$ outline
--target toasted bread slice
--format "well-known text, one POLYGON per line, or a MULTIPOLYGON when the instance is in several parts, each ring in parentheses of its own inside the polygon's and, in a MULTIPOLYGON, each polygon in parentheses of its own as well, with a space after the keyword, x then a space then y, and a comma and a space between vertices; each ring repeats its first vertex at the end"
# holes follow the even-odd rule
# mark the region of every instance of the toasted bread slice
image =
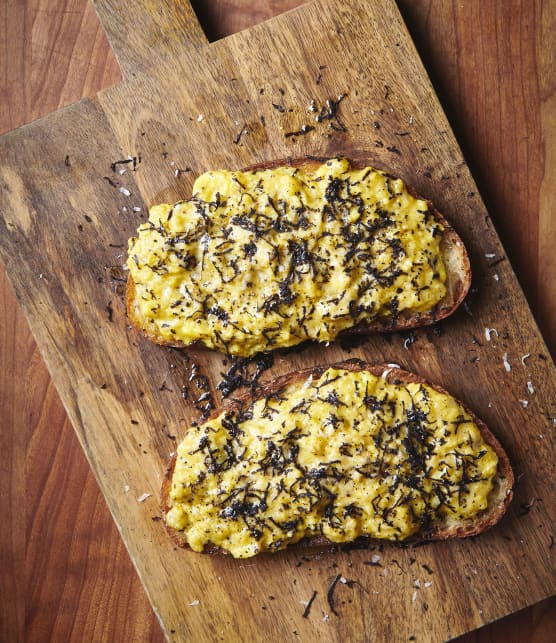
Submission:
POLYGON ((511 501, 514 478, 510 462, 500 443, 481 420, 439 386, 428 384, 419 376, 392 365, 370 365, 358 360, 350 360, 327 367, 316 367, 284 375, 262 386, 255 401, 248 392, 224 403, 205 422, 190 429, 178 451, 182 464, 176 477, 177 456, 172 457, 162 486, 161 505, 168 532, 179 546, 213 554, 230 553, 243 558, 263 551, 281 549, 288 545, 323 546, 363 537, 400 541, 443 540, 477 535, 499 522, 511 501), (197 517, 180 529, 172 513, 181 514, 181 502, 208 508, 206 515, 194 508, 197 517), (227 487, 226 477, 236 466, 241 472, 237 489, 227 487), (219 467, 218 459, 222 454, 241 453, 243 458, 219 467), (229 438, 221 454, 211 441, 224 443, 217 427, 225 427, 229 438), (189 487, 185 481, 190 468, 198 465, 199 478, 189 487), (209 489, 219 488, 219 493, 193 498, 205 482, 209 489), (336 414, 333 431, 322 413, 325 406, 336 414), (232 534, 216 545, 207 534, 232 534), (261 442, 257 457, 250 451, 249 441, 261 442), (195 465, 191 461, 200 450, 208 455, 195 465), (286 424, 281 437, 276 427, 284 416, 286 424), (298 498, 284 492, 295 487, 298 498), (317 519, 307 518, 316 506, 317 519), (199 540, 199 529, 209 541, 199 540), (262 502, 260 489, 267 488, 262 502), (285 524, 284 533, 275 527, 285 524), (281 498, 271 505, 274 495, 281 498), (306 497, 313 498, 308 508, 306 497))
POLYGON ((471 281, 470 263, 463 241, 429 201, 416 197, 401 181, 373 168, 353 167, 344 159, 305 159, 283 163, 268 163, 237 173, 208 173, 198 178, 191 201, 151 208, 150 222, 139 229, 139 237, 130 240, 126 297, 127 312, 132 325, 156 343, 182 347, 198 342, 230 354, 246 356, 311 340, 328 342, 340 335, 404 330, 433 323, 453 313, 467 294, 471 281), (314 195, 323 185, 320 201, 314 195), (261 191, 261 185, 275 196, 261 191))

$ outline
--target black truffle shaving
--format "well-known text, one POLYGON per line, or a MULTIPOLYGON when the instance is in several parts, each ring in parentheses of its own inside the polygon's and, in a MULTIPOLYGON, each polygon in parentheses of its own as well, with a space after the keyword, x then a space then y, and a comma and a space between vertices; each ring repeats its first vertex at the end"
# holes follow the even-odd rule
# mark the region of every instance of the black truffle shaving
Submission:
POLYGON ((308 602, 302 615, 303 618, 308 618, 309 615, 311 610, 312 605, 314 601, 318 594, 319 593, 315 590, 314 590, 308 602))
POLYGON ((246 387, 250 389, 254 397, 259 387, 259 379, 263 372, 271 368, 274 363, 274 357, 272 353, 261 353, 251 358, 232 358, 232 364, 226 373, 222 373, 223 380, 217 386, 224 399, 239 388, 246 387))

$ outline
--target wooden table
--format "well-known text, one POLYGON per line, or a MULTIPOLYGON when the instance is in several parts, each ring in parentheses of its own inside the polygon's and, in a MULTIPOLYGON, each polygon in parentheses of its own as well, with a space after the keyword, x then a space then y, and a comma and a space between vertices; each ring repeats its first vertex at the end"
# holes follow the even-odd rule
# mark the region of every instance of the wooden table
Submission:
MULTIPOLYGON (((2 572, 0 576, 0 641, 163 641, 163 636, 139 582, 4 274, 0 273, 0 300, 3 313, 0 328, 0 446, 2 457, 0 488, 4 526, 1 532, 2 572)), ((556 260, 553 250, 556 240, 556 219, 551 215, 556 201, 556 132, 554 42, 550 42, 556 19, 556 3, 548 0, 453 3, 446 0, 399 0, 399 5, 452 124, 552 354, 556 348, 556 260)), ((88 0, 23 0, 0 4, 0 63, 5 84, 0 105, 0 132, 8 131, 120 80, 120 72, 88 0)), ((195 4, 209 37, 217 39, 302 3, 298 0, 276 0, 264 3, 247 0, 196 0, 195 4)), ((550 641, 556 624, 556 603, 554 598, 466 636, 460 641, 550 641)))

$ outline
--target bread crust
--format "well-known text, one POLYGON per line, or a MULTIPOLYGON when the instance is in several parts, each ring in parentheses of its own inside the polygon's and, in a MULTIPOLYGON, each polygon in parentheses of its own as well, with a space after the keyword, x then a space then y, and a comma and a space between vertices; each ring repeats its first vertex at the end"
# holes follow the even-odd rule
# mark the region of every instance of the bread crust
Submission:
MULTIPOLYGON (((370 322, 364 322, 340 332, 339 337, 358 336, 376 333, 386 333, 407 330, 433 324, 451 315, 460 305, 469 291, 472 277, 470 262, 464 243, 449 222, 440 214, 431 201, 421 197, 411 188, 406 185, 406 189, 413 196, 427 202, 430 211, 438 222, 442 224, 444 230, 440 245, 447 273, 446 282, 447 294, 432 310, 419 312, 403 311, 396 316, 379 318, 370 322)), ((145 328, 135 303, 136 288, 133 278, 129 275, 126 286, 125 298, 127 314, 132 326, 150 340, 160 345, 181 348, 201 343, 186 344, 180 341, 172 342, 165 339, 145 328)), ((306 157, 299 159, 287 159, 265 162, 247 167, 242 171, 258 171, 286 166, 313 170, 331 158, 306 157)), ((362 162, 350 162, 352 169, 361 169, 367 166, 362 162)), ((396 178, 388 174, 391 179, 396 178)))
MULTIPOLYGON (((498 471, 490 497, 488 509, 473 519, 446 525, 435 525, 403 542, 441 541, 449 539, 475 536, 487 530, 500 521, 511 501, 513 496, 514 476, 510 461, 503 447, 484 422, 477 417, 467 406, 457 400, 478 427, 484 440, 495 452, 499 458, 498 471)), ((441 394, 450 395, 443 387, 428 382, 418 375, 407 371, 394 364, 384 364, 372 365, 358 359, 352 359, 325 366, 316 366, 283 375, 261 385, 257 392, 257 399, 272 395, 293 384, 305 382, 310 376, 318 379, 328 368, 341 369, 353 372, 366 371, 391 383, 411 383, 426 384, 441 394)), ((242 411, 255 400, 248 389, 232 399, 225 400, 220 408, 213 411, 205 422, 220 415, 223 411, 234 412, 242 411)), ((169 496, 171 489, 171 480, 177 456, 173 454, 168 465, 161 489, 161 508, 164 519, 170 508, 169 496)), ((323 536, 304 539, 288 547, 324 547, 337 545, 323 536)), ((167 531, 175 543, 180 547, 190 549, 183 533, 172 528, 164 520, 167 531)), ((209 554, 230 554, 217 546, 207 546, 202 553, 209 554)), ((362 539, 372 541, 371 537, 363 536, 362 539)))

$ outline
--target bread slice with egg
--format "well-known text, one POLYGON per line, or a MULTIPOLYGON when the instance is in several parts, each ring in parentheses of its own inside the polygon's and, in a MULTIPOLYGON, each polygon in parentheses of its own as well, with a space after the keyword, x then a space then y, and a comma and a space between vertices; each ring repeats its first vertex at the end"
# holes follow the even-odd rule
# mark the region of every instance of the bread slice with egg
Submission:
POLYGON ((224 170, 204 173, 195 182, 191 199, 174 204, 162 204, 151 208, 148 222, 140 226, 136 237, 130 239, 127 265, 130 271, 126 293, 127 312, 132 325, 156 343, 180 347, 196 343, 234 355, 251 356, 259 352, 290 347, 307 340, 330 342, 340 335, 404 330, 433 323, 453 313, 464 299, 471 282, 470 264, 463 241, 429 201, 417 197, 403 182, 382 171, 340 159, 305 159, 283 163, 269 163, 240 172, 224 170))
POLYGON ((446 391, 395 365, 370 365, 357 359, 324 367, 315 367, 284 375, 260 387, 255 398, 248 391, 229 401, 202 423, 189 428, 171 461, 162 488, 162 510, 167 530, 178 545, 202 553, 230 553, 235 557, 247 557, 293 545, 320 546, 345 543, 361 538, 411 542, 475 536, 498 523, 511 500, 514 477, 507 453, 484 423, 446 391))

